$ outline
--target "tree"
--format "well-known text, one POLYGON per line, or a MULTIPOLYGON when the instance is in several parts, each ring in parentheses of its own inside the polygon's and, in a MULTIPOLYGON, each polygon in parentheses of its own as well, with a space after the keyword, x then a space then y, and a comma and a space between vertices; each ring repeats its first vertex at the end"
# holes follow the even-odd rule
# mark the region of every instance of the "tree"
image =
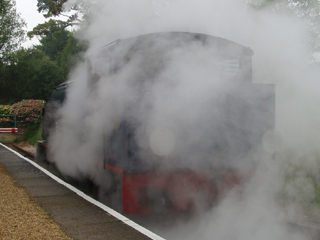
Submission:
POLYGON ((57 64, 61 67, 64 76, 67 78, 67 75, 69 72, 79 61, 84 60, 82 52, 83 53, 87 50, 88 46, 88 43, 84 41, 80 41, 80 40, 75 38, 73 33, 69 32, 69 34, 67 42, 63 50, 57 54, 56 59, 57 64))
POLYGON ((281 11, 285 10, 290 13, 297 16, 304 21, 307 25, 309 30, 312 37, 310 43, 310 47, 312 52, 320 52, 320 0, 248 0, 248 3, 254 8, 258 10, 263 10, 267 8, 273 11, 281 11))
POLYGON ((66 28, 71 25, 68 25, 66 22, 59 20, 50 19, 50 20, 44 23, 40 24, 33 28, 33 30, 28 32, 27 35, 30 39, 31 38, 34 36, 38 36, 42 37, 47 36, 50 34, 51 34, 56 31, 66 30, 66 28))
POLYGON ((37 6, 39 12, 48 12, 44 15, 46 16, 50 16, 52 15, 56 16, 59 15, 62 11, 62 7, 65 2, 67 2, 67 0, 38 0, 37 6))
POLYGON ((307 23, 312 36, 311 44, 312 48, 313 52, 314 51, 320 52, 320 2, 317 0, 287 0, 289 8, 299 17, 301 18, 307 23))
POLYGON ((22 99, 47 99, 50 95, 55 86, 66 80, 63 76, 61 68, 53 61, 41 50, 34 48, 32 49, 21 49, 16 52, 3 68, 3 80, 2 85, 0 88, 6 90, 1 93, 5 99, 13 101, 18 101, 22 99))
POLYGON ((63 51, 63 50, 66 45, 68 41, 69 35, 70 37, 70 32, 69 32, 65 30, 60 30, 51 33, 44 37, 40 39, 41 46, 39 46, 41 50, 43 50, 46 55, 50 57, 51 60, 55 61, 57 56, 59 52, 63 51))
POLYGON ((54 27, 46 29, 46 31, 43 29, 37 33, 41 36, 40 41, 41 45, 36 46, 36 48, 43 51, 46 55, 50 57, 50 60, 55 61, 56 63, 62 70, 63 77, 66 78, 70 70, 81 58, 81 53, 87 49, 87 43, 78 39, 74 38, 74 32, 71 32, 65 29, 57 29, 54 27))
POLYGON ((15 6, 15 0, 0 0, 0 58, 2 61, 6 59, 10 53, 16 49, 24 39, 24 35, 25 33, 23 29, 26 25, 24 21, 17 12, 15 6))
POLYGON ((84 19, 85 19, 87 14, 89 10, 89 7, 85 4, 79 2, 79 3, 70 4, 68 9, 63 9, 63 5, 69 1, 67 0, 38 0, 37 6, 38 8, 38 12, 40 13, 44 13, 44 17, 48 18, 54 16, 58 16, 60 15, 67 16, 67 20, 65 21, 60 21, 59 25, 65 28, 65 26, 69 26, 80 25, 83 20, 84 19), (70 12, 74 12, 71 15, 70 12))
POLYGON ((42 50, 49 56, 51 60, 55 60, 57 54, 62 51, 66 44, 70 35, 70 32, 68 31, 63 27, 57 26, 55 21, 51 19, 49 21, 44 23, 45 24, 40 24, 36 27, 30 32, 28 32, 28 36, 31 37, 35 35, 37 35, 41 37, 40 41, 41 45, 37 46, 37 48, 42 50))

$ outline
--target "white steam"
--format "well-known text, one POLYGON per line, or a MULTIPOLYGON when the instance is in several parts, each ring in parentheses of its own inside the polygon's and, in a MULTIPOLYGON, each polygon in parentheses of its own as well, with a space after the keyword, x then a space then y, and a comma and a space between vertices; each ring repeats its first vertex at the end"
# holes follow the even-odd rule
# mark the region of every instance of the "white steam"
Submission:
POLYGON ((161 156, 166 156, 170 154, 174 149, 175 145, 175 137, 171 130, 165 129, 158 129, 151 133, 149 141, 150 141, 150 147, 151 149, 156 155, 161 156))
MULTIPOLYGON (((278 14, 267 10, 263 11, 252 10, 241 0, 194 0, 182 1, 118 0, 116 1, 93 1, 98 5, 92 5, 93 11, 87 30, 82 37, 90 42, 89 53, 114 40, 155 32, 171 31, 194 32, 203 33, 231 40, 253 49, 253 81, 263 83, 276 83, 276 127, 281 136, 282 147, 277 146, 278 153, 274 160, 269 158, 259 152, 248 159, 243 155, 243 162, 231 163, 241 171, 254 164, 259 167, 240 192, 230 191, 222 202, 208 212, 198 217, 193 221, 176 224, 172 229, 159 230, 162 235, 171 239, 302 239, 310 238, 298 232, 292 232, 287 225, 288 216, 283 202, 294 200, 303 194, 302 202, 315 196, 312 186, 315 179, 305 175, 301 169, 308 171, 318 169, 320 106, 318 71, 307 67, 308 63, 308 47, 306 43, 309 37, 305 25, 286 13, 278 14), (288 174, 294 181, 288 181, 288 174), (302 166, 298 172, 296 166, 302 166)), ((212 81, 214 71, 208 73, 207 69, 215 64, 208 49, 200 49, 196 45, 186 50, 182 49, 171 52, 167 60, 157 66, 151 66, 147 64, 154 56, 141 55, 133 59, 114 75, 106 77, 102 74, 93 91, 88 90, 86 64, 80 64, 69 77, 74 83, 68 94, 68 98, 61 112, 62 118, 52 140, 53 160, 64 173, 73 177, 88 177, 97 182, 101 181, 101 174, 95 163, 103 158, 104 135, 111 133, 120 119, 136 119, 138 123, 147 119, 144 125, 136 124, 138 145, 142 149, 151 148, 158 157, 169 156, 168 165, 172 164, 176 156, 183 156, 186 164, 192 168, 200 167, 197 159, 206 158, 211 154, 207 152, 212 122, 225 121, 220 117, 225 105, 213 109, 208 101, 223 102, 226 94, 233 91, 229 85, 222 81, 212 81), (153 79, 153 83, 146 83, 142 86, 137 86, 130 76, 153 79), (139 104, 133 111, 129 110, 133 102, 139 104), (163 69, 155 75, 152 67, 163 69), (209 124, 208 118, 214 119, 209 124)), ((68 3, 88 4, 88 1, 73 0, 68 3)), ((272 144, 267 147, 275 148, 272 144)), ((316 177, 317 172, 311 174, 316 177)), ((295 208, 288 211, 295 212, 295 208)))

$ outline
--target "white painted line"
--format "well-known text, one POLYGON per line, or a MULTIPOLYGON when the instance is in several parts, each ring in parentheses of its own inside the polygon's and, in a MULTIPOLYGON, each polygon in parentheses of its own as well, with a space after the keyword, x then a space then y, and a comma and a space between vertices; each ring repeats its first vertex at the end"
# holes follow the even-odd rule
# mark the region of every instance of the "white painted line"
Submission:
POLYGON ((165 240, 165 239, 145 228, 136 223, 124 216, 112 209, 104 205, 98 201, 92 198, 76 188, 60 179, 50 172, 29 159, 23 156, 19 153, 6 146, 1 143, 0 144, 1 146, 7 149, 26 161, 28 162, 43 172, 51 178, 69 189, 74 192, 81 197, 105 211, 123 222, 133 228, 150 238, 154 240, 165 240))

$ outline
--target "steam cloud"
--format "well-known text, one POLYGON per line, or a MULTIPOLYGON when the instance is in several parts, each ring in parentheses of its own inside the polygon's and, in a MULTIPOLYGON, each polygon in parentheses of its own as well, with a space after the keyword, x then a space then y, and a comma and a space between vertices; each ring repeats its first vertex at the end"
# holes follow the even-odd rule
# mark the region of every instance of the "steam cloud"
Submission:
MULTIPOLYGON (((310 200, 315 192, 310 188, 311 180, 301 173, 293 182, 288 183, 285 178, 286 174, 296 175, 295 166, 300 164, 302 169, 313 170, 318 167, 319 117, 319 97, 316 78, 318 72, 308 66, 308 48, 306 43, 309 36, 305 25, 294 17, 284 13, 279 14, 266 10, 257 12, 252 10, 242 1, 199 0, 179 1, 120 0, 116 1, 100 1, 90 20, 87 30, 80 37, 91 42, 88 54, 111 41, 154 32, 175 31, 203 33, 235 41, 254 50, 253 63, 253 82, 276 83, 276 129, 281 133, 282 143, 275 160, 261 155, 260 151, 248 158, 244 156, 241 162, 231 163, 240 171, 254 164, 257 172, 244 187, 241 196, 233 191, 229 192, 223 201, 213 209, 196 217, 193 221, 175 224, 173 229, 159 230, 163 236, 173 239, 308 239, 310 237, 288 229, 286 222, 296 217, 296 209, 281 205, 283 189, 291 199, 310 200), (298 184, 302 184, 303 198, 294 186, 298 184)), ((103 135, 110 133, 119 119, 137 119, 146 126, 141 130, 137 124, 137 140, 143 150, 149 148, 145 144, 152 133, 165 129, 170 131, 163 135, 169 145, 160 151, 165 152, 173 148, 172 159, 165 160, 172 166, 177 155, 185 159, 184 165, 196 170, 199 163, 195 159, 206 159, 211 154, 204 150, 209 148, 206 134, 213 125, 205 119, 222 115, 223 106, 210 113, 206 110, 211 107, 208 101, 220 101, 229 89, 223 81, 212 81, 213 72, 203 71, 214 64, 209 51, 193 45, 194 49, 173 52, 162 67, 162 71, 155 76, 144 76, 153 70, 148 64, 148 56, 138 56, 128 63, 124 69, 108 79, 100 79, 94 91, 88 90, 86 68, 85 63, 80 64, 69 76, 74 83, 68 94, 68 98, 60 113, 62 117, 59 127, 52 140, 53 160, 65 174, 74 177, 86 176, 97 182, 108 182, 108 176, 103 176, 93 163, 103 157, 103 135), (132 82, 131 75, 155 80, 151 85, 147 83, 138 89, 132 82), (141 103, 133 111, 129 110, 133 102, 141 103), (187 148, 196 143, 197 151, 187 148), (148 68, 143 70, 144 62, 148 68), (189 137, 185 138, 185 131, 189 137)), ((88 1, 67 1, 88 4, 88 1)))

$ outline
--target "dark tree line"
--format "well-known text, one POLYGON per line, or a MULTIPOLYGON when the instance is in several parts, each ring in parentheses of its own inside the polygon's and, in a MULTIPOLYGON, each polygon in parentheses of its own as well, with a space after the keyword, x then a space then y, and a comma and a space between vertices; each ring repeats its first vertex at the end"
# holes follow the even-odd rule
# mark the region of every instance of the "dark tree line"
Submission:
MULTIPOLYGON (((7 102, 14 102, 25 98, 44 99, 48 98, 54 86, 66 80, 69 72, 81 58, 81 53, 85 51, 86 47, 86 43, 80 42, 74 36, 74 32, 70 30, 70 27, 78 26, 78 31, 82 31, 87 27, 86 23, 90 21, 91 7, 97 7, 98 2, 94 0, 77 0, 73 1, 63 0, 38 0, 37 6, 39 12, 44 14, 49 20, 35 27, 32 31, 27 34, 29 38, 36 36, 40 38, 40 44, 29 49, 19 48, 19 46, 25 37, 25 33, 23 30, 25 23, 16 10, 14 0, 0 0, 0 100, 3 99, 7 102), (63 15, 68 13, 67 20, 54 20, 49 17, 54 16, 63 15), (69 3, 68 8, 63 7, 65 3, 69 3)), ((312 52, 320 52, 320 4, 319 0, 245 0, 250 5, 257 11, 268 9, 275 11, 286 9, 293 14, 303 19, 308 23, 309 29, 313 37, 310 43, 310 48, 312 52)))
POLYGON ((73 36, 72 32, 65 30, 61 30, 59 31, 51 32, 40 39, 40 44, 28 49, 21 48, 10 55, 5 62, 0 63, 0 99, 4 99, 8 102, 15 102, 24 99, 47 99, 50 95, 55 86, 67 80, 70 69, 74 66, 81 56, 80 52, 85 49, 85 45, 78 42, 73 36))
POLYGON ((15 4, 13 0, 0 0, 1 15, 0 19, 10 19, 6 21, 7 25, 6 29, 0 28, 0 38, 4 43, 0 43, 0 47, 3 46, 0 53, 1 58, 0 67, 0 100, 5 103, 16 102, 25 99, 47 99, 50 95, 55 86, 67 80, 69 72, 81 58, 81 54, 86 48, 86 44, 77 40, 74 36, 74 32, 67 30, 66 24, 51 20, 36 27, 32 31, 28 33, 28 37, 38 36, 40 39, 40 44, 27 49, 23 48, 17 48, 22 39, 24 22, 15 11, 15 4), (10 26, 14 26, 15 31, 11 31, 10 26), (17 31, 20 35, 16 36, 17 31), (15 46, 11 43, 17 43, 15 46), (9 35, 7 38, 5 34, 9 35))

